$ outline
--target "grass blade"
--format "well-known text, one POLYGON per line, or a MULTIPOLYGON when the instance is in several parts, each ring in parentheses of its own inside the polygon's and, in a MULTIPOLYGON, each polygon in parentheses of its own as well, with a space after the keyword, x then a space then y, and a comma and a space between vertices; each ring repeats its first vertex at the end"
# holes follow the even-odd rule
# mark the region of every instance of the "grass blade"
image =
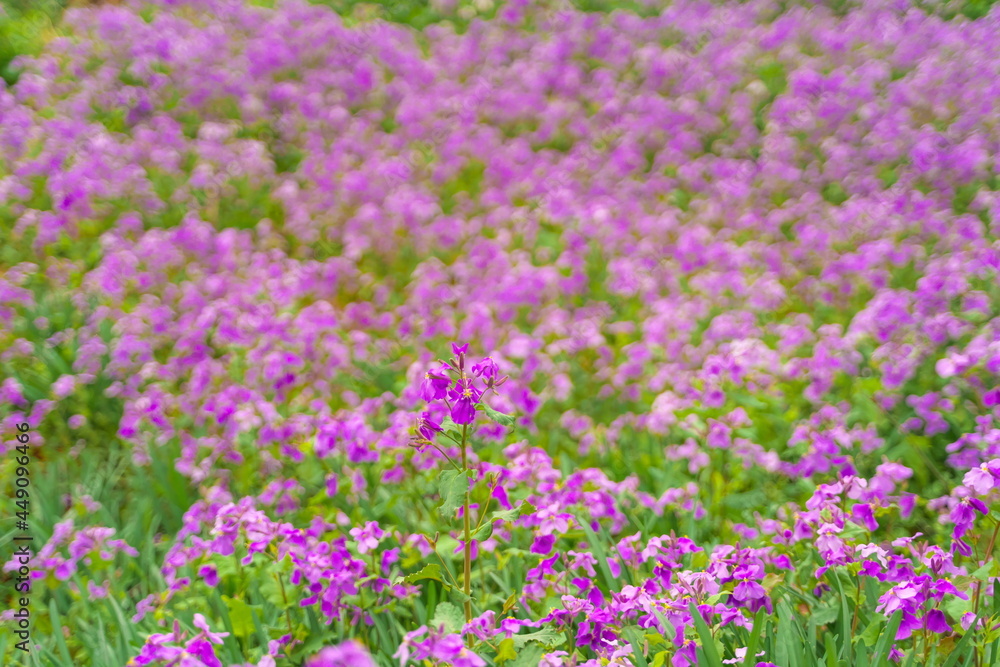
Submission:
POLYGON ((897 631, 902 619, 902 610, 897 610, 891 617, 887 626, 882 632, 874 650, 871 663, 873 666, 880 667, 886 662, 888 662, 888 656, 895 641, 897 631))
POLYGON ((709 667, 723 667, 722 661, 719 655, 711 632, 694 602, 690 602, 689 608, 695 628, 702 644, 700 651, 705 657, 705 663, 698 662, 699 665, 704 664, 709 665, 709 667))
POLYGON ((749 641, 747 647, 747 653, 743 662, 743 667, 753 667, 756 663, 756 655, 760 637, 763 633, 763 629, 765 622, 764 608, 762 607, 755 616, 752 628, 751 628, 749 641))

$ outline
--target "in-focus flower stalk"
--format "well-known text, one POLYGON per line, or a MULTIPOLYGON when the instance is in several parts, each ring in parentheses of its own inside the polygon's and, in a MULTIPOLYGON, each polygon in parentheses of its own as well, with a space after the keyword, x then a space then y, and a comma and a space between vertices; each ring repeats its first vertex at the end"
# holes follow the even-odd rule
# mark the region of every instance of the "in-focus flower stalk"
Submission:
MULTIPOLYGON (((471 548, 470 511, 471 497, 470 490, 466 487, 463 511, 464 533, 464 592, 466 599, 464 604, 466 623, 472 622, 471 594, 471 575, 472 553, 471 548)), ((462 463, 463 473, 468 470, 467 441, 468 425, 463 425, 462 438, 462 463)), ((471 649, 474 636, 470 634, 467 638, 467 642, 471 649)))
MULTIPOLYGON (((441 401, 448 411, 448 416, 439 420, 432 410, 421 412, 411 442, 420 452, 431 446, 454 467, 459 476, 460 483, 464 484, 462 506, 462 536, 463 566, 462 585, 455 584, 464 594, 464 613, 466 625, 473 621, 472 596, 473 535, 478 533, 489 509, 489 502, 481 509, 474 530, 470 513, 472 506, 472 491, 468 480, 470 471, 470 427, 484 408, 481 400, 487 392, 497 393, 496 388, 502 385, 508 378, 499 376, 497 365, 489 356, 469 368, 466 357, 468 345, 452 344, 454 357, 447 362, 439 361, 440 366, 425 373, 420 385, 420 396, 428 402, 441 401), (438 436, 446 438, 460 448, 460 458, 457 462, 435 440, 438 436), (458 425, 462 428, 460 438, 457 429, 458 425)), ((464 643, 471 649, 476 636, 469 632, 464 643)), ((435 539, 431 543, 439 560, 435 539)))

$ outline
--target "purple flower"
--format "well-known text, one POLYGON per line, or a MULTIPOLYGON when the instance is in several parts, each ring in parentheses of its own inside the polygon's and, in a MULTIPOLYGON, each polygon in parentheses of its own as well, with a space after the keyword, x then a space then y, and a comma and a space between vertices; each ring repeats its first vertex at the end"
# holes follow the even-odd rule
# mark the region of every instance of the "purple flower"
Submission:
POLYGON ((951 627, 948 623, 944 613, 937 608, 928 612, 924 618, 924 627, 932 632, 939 633, 943 633, 951 631, 951 627))
POLYGON ((425 374, 420 386, 420 391, 422 399, 426 401, 438 400, 446 397, 452 381, 445 375, 441 369, 429 371, 425 374))
POLYGON ((77 378, 71 375, 61 375, 52 385, 53 394, 58 398, 64 398, 75 391, 77 378))
POLYGON ((864 503, 852 506, 852 520, 856 523, 863 526, 869 531, 875 531, 879 526, 874 517, 873 509, 870 504, 864 503))
POLYGON ((208 586, 214 587, 218 585, 219 579, 216 568, 214 565, 207 564, 198 569, 198 575, 203 578, 203 579, 208 586))
POLYGON ((765 597, 767 594, 765 589, 757 582, 746 579, 737 584, 733 591, 733 598, 741 602, 756 600, 765 597))
POLYGON ((326 647, 306 661, 305 667, 377 667, 369 654, 360 644, 349 640, 335 646, 326 647))
POLYGON ((421 436, 427 440, 432 440, 435 434, 442 432, 441 425, 434 421, 429 412, 423 412, 419 421, 418 430, 421 436))
POLYGON ((449 396, 454 402, 451 409, 451 415, 454 422, 459 425, 470 424, 476 419, 476 405, 481 397, 481 392, 473 386, 471 378, 466 378, 456 382, 455 387, 450 391, 449 396))
POLYGON ((498 367, 491 357, 486 357, 480 362, 472 366, 471 370, 474 375, 478 377, 483 377, 489 379, 498 377, 498 367))
POLYGON ((996 486, 998 477, 996 471, 1000 466, 1000 459, 995 459, 987 463, 982 463, 979 467, 969 470, 965 475, 963 479, 963 483, 980 495, 988 495, 996 486))
POLYGON ((224 637, 229 636, 229 632, 217 633, 212 633, 203 614, 195 613, 193 619, 193 625, 202 631, 202 636, 212 643, 215 644, 222 644, 224 637))
POLYGON ((380 528, 377 522, 372 521, 367 523, 363 528, 353 528, 349 531, 350 535, 358 541, 358 551, 363 554, 373 551, 377 548, 380 540, 385 534, 380 528))

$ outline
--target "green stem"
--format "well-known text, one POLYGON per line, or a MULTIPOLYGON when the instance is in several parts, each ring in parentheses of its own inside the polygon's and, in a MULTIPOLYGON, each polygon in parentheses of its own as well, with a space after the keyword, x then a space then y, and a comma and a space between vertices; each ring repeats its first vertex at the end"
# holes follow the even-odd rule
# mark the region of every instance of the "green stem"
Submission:
POLYGON ((853 614, 851 629, 851 636, 855 637, 859 618, 858 613, 860 605, 861 582, 860 575, 856 575, 857 582, 855 606, 853 614))
POLYGON ((433 546, 433 552, 444 569, 445 572, 453 583, 456 588, 458 588, 459 584, 456 578, 452 573, 450 569, 436 549, 436 542, 433 546))
POLYGON ((485 504, 473 533, 478 533, 488 512, 489 508, 492 498, 492 496, 488 496, 485 504))
POLYGON ((279 584, 285 608, 285 614, 289 632, 289 634, 294 634, 291 617, 290 615, 289 604, 284 584, 282 578, 278 573, 274 573, 275 578, 279 584))
MULTIPOLYGON (((464 604, 466 621, 471 623, 472 617, 471 594, 471 563, 472 557, 471 544, 470 507, 471 501, 470 492, 467 486, 465 497, 463 513, 464 527, 464 592, 467 598, 464 604)), ((463 427, 462 436, 462 470, 468 470, 467 435, 468 427, 466 423, 463 427)), ((471 648, 474 639, 470 634, 467 639, 467 644, 471 648)))
POLYGON ((462 472, 462 468, 442 449, 435 443, 431 442, 430 444, 445 457, 448 461, 454 468, 460 472, 462 472))
MULTIPOLYGON (((987 548, 985 556, 987 560, 992 558, 994 548, 1000 529, 1000 521, 998 521, 995 527, 987 548)), ((976 583, 976 591, 974 597, 974 604, 972 613, 978 617, 979 610, 982 594, 983 582, 980 581, 976 583)), ((979 667, 982 657, 979 650, 978 646, 974 656, 975 660, 975 664, 979 667)), ((979 628, 970 628, 971 632, 979 628)), ((987 581, 990 579, 987 576, 987 581)))
MULTIPOLYGON (((987 561, 992 558, 994 548, 998 535, 1000 532, 1000 521, 998 521, 989 542, 985 555, 987 561)), ((982 586, 982 582, 978 582, 975 596, 973 613, 978 615, 982 586)))
POLYGON ((233 555, 236 567, 238 583, 236 589, 236 594, 234 597, 239 598, 241 597, 243 585, 246 580, 243 574, 243 570, 239 553, 238 544, 239 546, 238 540, 234 547, 233 555))

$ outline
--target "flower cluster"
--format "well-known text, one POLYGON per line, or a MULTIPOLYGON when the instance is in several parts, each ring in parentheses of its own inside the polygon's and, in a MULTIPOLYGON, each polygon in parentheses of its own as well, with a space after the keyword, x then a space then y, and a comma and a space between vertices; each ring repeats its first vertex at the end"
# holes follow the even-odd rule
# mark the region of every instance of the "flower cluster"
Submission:
POLYGON ((59 611, 73 638, 66 646, 77 664, 100 663, 93 628, 117 628, 133 664, 196 665, 536 664, 555 667, 694 664, 714 649, 723 664, 785 665, 809 651, 824 665, 866 650, 921 664, 961 646, 963 664, 983 663, 992 632, 1000 497, 1000 122, 1000 8, 975 21, 949 19, 896 0, 849 0, 834 7, 794 1, 624 3, 630 11, 592 12, 549 0, 435 0, 410 17, 420 28, 371 18, 379 6, 392 19, 413 3, 345 3, 352 16, 306 0, 133 0, 71 7, 41 53, 12 62, 17 84, 0 83, 0 430, 33 429, 32 481, 48 511, 32 513, 36 552, 30 563, 42 607, 59 611), (753 655, 747 639, 757 617, 767 619, 753 655), (85 480, 82 461, 113 462, 85 480))

